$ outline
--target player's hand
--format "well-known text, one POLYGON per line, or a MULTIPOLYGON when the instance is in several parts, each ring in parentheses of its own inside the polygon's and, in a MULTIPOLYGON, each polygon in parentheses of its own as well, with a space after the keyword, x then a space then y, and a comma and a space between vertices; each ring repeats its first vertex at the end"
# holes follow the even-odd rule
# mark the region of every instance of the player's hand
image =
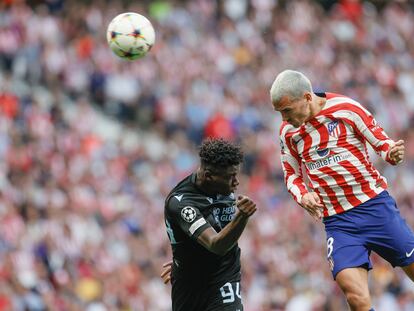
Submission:
POLYGON ((239 195, 237 201, 236 200, 236 205, 239 210, 239 212, 243 215, 247 217, 249 217, 255 213, 257 209, 256 206, 256 204, 248 197, 243 195, 239 195))
POLYGON ((323 215, 322 211, 323 209, 323 205, 317 193, 313 192, 309 192, 305 194, 304 194, 302 198, 301 203, 302 207, 316 220, 320 220, 321 219, 323 215))
POLYGON ((171 273, 173 261, 169 261, 165 263, 164 263, 162 267, 163 267, 163 271, 162 271, 161 275, 160 275, 163 280, 164 284, 166 284, 170 282, 171 280, 171 273))
POLYGON ((398 164, 402 162, 404 157, 405 151, 404 140, 398 140, 390 149, 389 153, 389 157, 392 162, 396 164, 398 164))

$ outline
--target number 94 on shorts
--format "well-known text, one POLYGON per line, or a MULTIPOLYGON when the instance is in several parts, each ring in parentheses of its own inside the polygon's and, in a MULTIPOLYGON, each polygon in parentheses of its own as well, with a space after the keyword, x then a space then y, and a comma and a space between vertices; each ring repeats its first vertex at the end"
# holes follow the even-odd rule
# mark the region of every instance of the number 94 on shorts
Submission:
POLYGON ((217 288, 212 289, 211 297, 214 298, 211 304, 211 308, 208 308, 209 311, 243 311, 240 283, 239 280, 235 282, 228 282, 223 285, 217 289, 217 288))
POLYGON ((189 287, 185 282, 173 282, 172 294, 173 306, 173 311, 244 311, 241 296, 241 287, 239 281, 235 281, 222 283, 212 287, 211 284, 204 284, 200 287, 194 286, 189 287))

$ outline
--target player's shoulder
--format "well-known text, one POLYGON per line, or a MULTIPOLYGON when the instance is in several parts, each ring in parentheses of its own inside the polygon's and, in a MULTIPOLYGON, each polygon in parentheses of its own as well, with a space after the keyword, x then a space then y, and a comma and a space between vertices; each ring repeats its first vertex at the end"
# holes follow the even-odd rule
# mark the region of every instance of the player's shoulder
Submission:
POLYGON ((283 137, 289 136, 298 131, 299 129, 295 127, 286 121, 282 121, 282 122, 279 129, 279 135, 283 137))
POLYGON ((170 207, 174 207, 178 208, 179 207, 183 207, 186 205, 194 205, 194 201, 195 196, 191 193, 185 192, 178 192, 173 194, 169 197, 166 205, 170 207))
POLYGON ((166 217, 168 218, 172 217, 173 218, 176 216, 173 216, 179 214, 184 207, 182 199, 183 198, 183 194, 177 194, 171 196, 167 198, 165 205, 165 208, 164 212, 166 217))
POLYGON ((205 199, 205 194, 201 193, 194 185, 194 175, 190 175, 180 182, 170 193, 167 197, 165 206, 167 210, 170 209, 180 209, 186 206, 197 206, 202 199, 205 199))
POLYGON ((183 193, 177 192, 167 199, 164 212, 165 213, 165 217, 173 221, 180 217, 189 222, 195 219, 196 213, 206 206, 211 203, 206 200, 206 197, 194 192, 185 192, 183 193))
POLYGON ((323 110, 327 110, 331 112, 340 111, 354 111, 357 109, 364 109, 362 105, 358 101, 347 96, 341 94, 333 93, 326 92, 326 102, 323 110))

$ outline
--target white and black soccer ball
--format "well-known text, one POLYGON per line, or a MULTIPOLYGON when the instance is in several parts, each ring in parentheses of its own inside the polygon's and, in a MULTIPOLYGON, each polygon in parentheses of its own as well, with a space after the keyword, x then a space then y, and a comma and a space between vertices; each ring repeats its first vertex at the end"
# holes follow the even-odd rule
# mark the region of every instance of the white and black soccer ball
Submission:
POLYGON ((187 222, 193 222, 195 220, 196 216, 196 212, 194 208, 190 206, 185 206, 181 211, 181 215, 183 219, 187 222))
POLYGON ((133 60, 144 57, 149 52, 155 41, 155 31, 150 21, 144 16, 137 13, 129 12, 120 14, 113 19, 110 23, 107 30, 107 40, 110 48, 120 58, 128 60, 133 60))

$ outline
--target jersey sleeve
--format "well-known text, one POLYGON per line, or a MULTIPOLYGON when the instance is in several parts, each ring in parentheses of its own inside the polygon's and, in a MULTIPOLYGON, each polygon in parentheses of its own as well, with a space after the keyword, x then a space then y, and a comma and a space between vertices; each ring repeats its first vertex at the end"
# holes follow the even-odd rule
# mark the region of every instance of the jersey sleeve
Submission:
POLYGON ((308 192, 308 191, 303 178, 301 164, 301 160, 299 156, 295 146, 291 139, 291 137, 286 129, 286 125, 282 124, 280 131, 280 137, 279 135, 280 143, 281 161, 284 174, 284 181, 289 192, 293 197, 298 204, 301 205, 302 196, 308 192))
POLYGON ((197 239, 200 234, 206 229, 211 226, 205 219, 201 213, 198 208, 193 205, 186 205, 185 202, 180 202, 173 197, 169 201, 167 207, 167 211, 171 218, 184 233, 191 238, 197 239))
POLYGON ((373 148, 378 155, 384 160, 388 162, 393 165, 397 164, 391 160, 389 156, 389 152, 391 148, 395 142, 391 139, 388 136, 369 111, 357 103, 356 105, 350 105, 351 109, 349 110, 350 118, 354 124, 354 126, 360 134, 373 148))

